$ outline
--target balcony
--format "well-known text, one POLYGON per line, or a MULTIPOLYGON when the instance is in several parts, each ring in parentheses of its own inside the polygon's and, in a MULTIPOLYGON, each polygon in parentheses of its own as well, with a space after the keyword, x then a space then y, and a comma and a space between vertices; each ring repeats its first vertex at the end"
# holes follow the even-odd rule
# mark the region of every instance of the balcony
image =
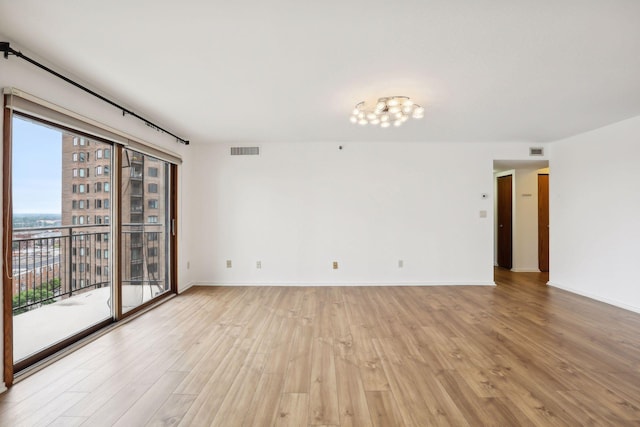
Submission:
MULTIPOLYGON (((15 229, 12 242, 13 284, 12 292, 14 341, 13 345, 14 361, 18 362, 85 329, 113 317, 112 305, 110 231, 109 225, 89 225, 68 227, 15 229)), ((163 278, 147 276, 131 280, 131 265, 123 265, 122 299, 124 313, 166 291, 166 282, 163 278)), ((150 247, 156 247, 158 242, 149 240, 148 236, 156 236, 160 229, 155 225, 147 227, 140 224, 123 225, 123 247, 130 247, 132 235, 139 248, 144 241, 150 247)), ((159 256, 150 257, 147 251, 145 259, 135 260, 140 263, 159 263, 159 256)), ((123 252, 124 259, 131 258, 132 253, 123 252)), ((132 249, 142 257, 142 249, 132 249)))

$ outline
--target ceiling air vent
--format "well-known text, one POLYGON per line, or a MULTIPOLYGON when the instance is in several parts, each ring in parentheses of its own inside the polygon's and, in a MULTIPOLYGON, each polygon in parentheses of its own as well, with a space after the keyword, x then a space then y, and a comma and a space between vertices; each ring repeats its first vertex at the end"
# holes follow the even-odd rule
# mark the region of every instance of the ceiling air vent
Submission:
POLYGON ((259 147, 231 147, 231 151, 230 154, 233 155, 259 155, 259 147))
POLYGON ((542 156, 544 155, 544 151, 543 147, 530 147, 530 156, 542 156))

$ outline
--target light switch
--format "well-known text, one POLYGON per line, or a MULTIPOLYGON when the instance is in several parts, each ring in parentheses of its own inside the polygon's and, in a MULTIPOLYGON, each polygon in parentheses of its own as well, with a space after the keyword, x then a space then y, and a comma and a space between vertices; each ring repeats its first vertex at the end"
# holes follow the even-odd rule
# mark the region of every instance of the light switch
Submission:
POLYGON ((487 211, 485 210, 480 210, 479 213, 480 218, 486 218, 487 216, 487 211))

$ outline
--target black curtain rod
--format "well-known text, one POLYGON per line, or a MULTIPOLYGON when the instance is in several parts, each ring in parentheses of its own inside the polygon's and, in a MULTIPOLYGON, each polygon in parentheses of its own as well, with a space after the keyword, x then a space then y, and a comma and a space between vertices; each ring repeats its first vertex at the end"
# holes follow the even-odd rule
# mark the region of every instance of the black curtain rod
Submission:
POLYGON ((30 58, 22 53, 11 48, 9 42, 0 42, 0 51, 3 52, 5 59, 12 55, 19 57, 49 73, 82 90, 122 111, 123 116, 128 114, 135 117, 143 122, 148 126, 156 130, 172 136, 179 142, 185 145, 189 145, 189 141, 180 137, 169 131, 159 126, 130 110, 105 97, 86 87, 63 75, 36 61, 30 58))

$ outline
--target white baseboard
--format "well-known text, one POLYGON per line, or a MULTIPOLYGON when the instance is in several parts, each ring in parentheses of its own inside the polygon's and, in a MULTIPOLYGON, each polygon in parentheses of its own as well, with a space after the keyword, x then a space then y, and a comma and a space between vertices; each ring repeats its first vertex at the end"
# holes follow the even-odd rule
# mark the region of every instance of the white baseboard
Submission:
POLYGON ((512 268, 511 271, 514 272, 534 272, 538 273, 541 271, 537 268, 512 268))
POLYGON ((576 294, 598 301, 618 307, 627 310, 637 313, 640 313, 640 307, 630 305, 620 301, 614 300, 590 293, 579 290, 556 283, 549 281, 547 285, 570 292, 576 294))
POLYGON ((495 282, 492 281, 488 282, 395 282, 391 283, 387 282, 338 282, 334 283, 320 282, 255 282, 251 283, 245 282, 196 282, 192 285, 203 286, 257 286, 278 286, 301 287, 343 286, 401 286, 496 286, 495 282))
POLYGON ((197 283, 192 281, 192 282, 187 283, 185 286, 179 288, 181 289, 178 290, 178 294, 180 294, 184 292, 190 288, 197 284, 197 283))

